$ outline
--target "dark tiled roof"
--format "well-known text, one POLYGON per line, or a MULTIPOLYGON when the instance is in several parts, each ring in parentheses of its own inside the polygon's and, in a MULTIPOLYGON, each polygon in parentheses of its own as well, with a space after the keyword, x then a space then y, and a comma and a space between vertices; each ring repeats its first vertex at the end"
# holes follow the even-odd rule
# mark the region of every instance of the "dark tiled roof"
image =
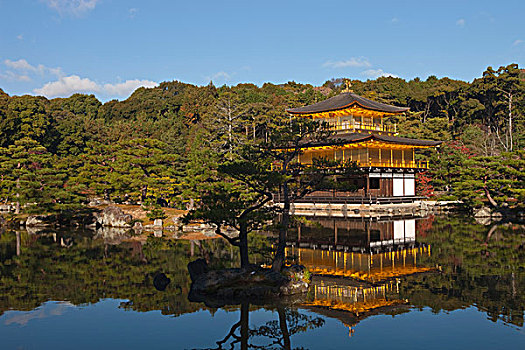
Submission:
POLYGON ((295 114, 304 114, 324 112, 337 110, 345 108, 355 104, 357 104, 364 108, 382 112, 395 113, 399 113, 407 111, 409 107, 398 107, 374 101, 355 94, 350 92, 346 92, 315 104, 296 108, 288 109, 287 112, 295 114))
POLYGON ((439 145, 443 142, 441 141, 423 140, 418 139, 414 139, 401 137, 385 135, 373 135, 375 139, 376 139, 380 141, 392 143, 409 145, 426 146, 435 146, 439 145))
POLYGON ((393 136, 372 134, 354 133, 350 133, 346 134, 336 135, 331 136, 326 140, 319 142, 306 142, 304 147, 318 146, 341 145, 374 140, 389 143, 406 145, 421 146, 433 147, 441 144, 441 141, 422 140, 393 136))

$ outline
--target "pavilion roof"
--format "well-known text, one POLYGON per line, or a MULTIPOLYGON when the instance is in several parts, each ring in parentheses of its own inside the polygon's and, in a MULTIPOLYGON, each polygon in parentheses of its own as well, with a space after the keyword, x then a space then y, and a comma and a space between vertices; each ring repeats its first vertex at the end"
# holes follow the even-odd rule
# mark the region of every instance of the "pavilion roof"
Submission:
POLYGON ((346 108, 356 104, 366 109, 389 113, 402 113, 410 109, 407 107, 402 107, 394 106, 374 101, 350 92, 346 92, 314 104, 296 108, 288 109, 287 112, 294 114, 307 114, 325 112, 333 111, 346 108))
POLYGON ((443 141, 438 141, 415 139, 395 136, 374 134, 354 133, 346 133, 348 134, 333 135, 322 141, 318 142, 306 142, 305 147, 316 147, 338 145, 343 146, 341 145, 363 142, 373 141, 401 145, 406 145, 420 147, 434 147, 440 145, 443 141))

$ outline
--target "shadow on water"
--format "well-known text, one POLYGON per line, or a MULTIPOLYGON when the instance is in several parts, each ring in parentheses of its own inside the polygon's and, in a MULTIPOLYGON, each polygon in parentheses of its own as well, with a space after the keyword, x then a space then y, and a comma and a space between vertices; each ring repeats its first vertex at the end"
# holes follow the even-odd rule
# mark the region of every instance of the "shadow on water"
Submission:
POLYGON ((260 306, 252 306, 249 301, 244 301, 239 306, 239 321, 233 324, 222 339, 217 340, 214 347, 201 348, 204 349, 232 349, 237 345, 242 349, 292 349, 292 336, 322 327, 325 323, 323 317, 308 315, 295 308, 290 307, 285 304, 270 305, 264 306, 268 310, 274 311, 277 315, 276 320, 271 320, 257 326, 250 322, 250 313, 260 306))
MULTIPOLYGON (((462 217, 430 217, 422 220, 343 220, 325 219, 314 221, 305 220, 291 233, 287 251, 291 260, 306 266, 315 274, 309 293, 296 300, 257 305, 257 300, 244 300, 233 306, 226 306, 221 309, 238 312, 240 318, 211 349, 231 348, 292 349, 292 335, 320 328, 325 324, 324 317, 337 319, 348 327, 351 335, 357 324, 365 318, 379 314, 397 315, 412 309, 430 308, 434 312, 458 310, 474 306, 495 322, 499 320, 523 328, 525 304, 525 227, 518 223, 484 226, 462 217), (276 318, 256 326, 250 320, 250 313, 258 309, 270 310, 276 318)), ((88 305, 106 298, 130 300, 119 304, 122 309, 141 312, 159 309, 162 314, 178 316, 204 310, 213 315, 218 309, 187 300, 191 282, 187 270, 188 263, 202 256, 218 267, 238 267, 238 256, 222 238, 193 241, 162 237, 143 236, 133 237, 124 231, 44 231, 34 232, 5 230, 0 237, 0 316, 10 310, 33 310, 49 300, 67 301, 74 305, 88 305)), ((263 248, 272 241, 255 237, 254 245, 263 248)), ((258 262, 268 261, 267 251, 253 256, 258 262)))

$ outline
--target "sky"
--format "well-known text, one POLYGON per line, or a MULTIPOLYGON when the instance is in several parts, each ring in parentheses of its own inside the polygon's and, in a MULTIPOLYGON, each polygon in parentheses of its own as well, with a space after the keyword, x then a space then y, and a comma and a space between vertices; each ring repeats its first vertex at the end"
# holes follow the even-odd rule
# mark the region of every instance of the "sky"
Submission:
POLYGON ((363 80, 384 76, 393 76, 410 79, 432 75, 470 81, 480 76, 486 68, 518 63, 522 67, 525 60, 525 0, 475 1, 465 0, 419 1, 333 1, 329 0, 307 1, 267 1, 135 0, 0 0, 0 88, 11 95, 43 95, 49 98, 69 96, 74 93, 93 93, 103 101, 126 98, 139 86, 152 87, 163 81, 177 80, 203 86, 212 81, 216 86, 243 83, 284 83, 290 81, 320 85, 331 78, 344 77, 363 80))

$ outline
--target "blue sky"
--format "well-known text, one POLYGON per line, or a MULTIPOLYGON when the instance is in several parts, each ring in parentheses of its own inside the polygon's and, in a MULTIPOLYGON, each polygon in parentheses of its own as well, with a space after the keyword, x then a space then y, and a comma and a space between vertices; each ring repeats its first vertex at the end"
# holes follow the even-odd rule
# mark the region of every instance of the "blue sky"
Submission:
POLYGON ((334 77, 346 77, 364 80, 383 75, 393 75, 408 79, 437 75, 470 81, 480 75, 487 66, 497 67, 511 63, 523 64, 525 57, 525 1, 469 1, 465 0, 445 1, 305 1, 211 1, 59 0, 0 0, 0 88, 12 95, 27 94, 51 96, 68 96, 75 92, 94 93, 102 100, 126 98, 137 86, 153 86, 163 81, 177 80, 200 85, 213 81, 217 85, 248 82, 260 85, 265 82, 281 83, 293 80, 318 85, 334 77))

